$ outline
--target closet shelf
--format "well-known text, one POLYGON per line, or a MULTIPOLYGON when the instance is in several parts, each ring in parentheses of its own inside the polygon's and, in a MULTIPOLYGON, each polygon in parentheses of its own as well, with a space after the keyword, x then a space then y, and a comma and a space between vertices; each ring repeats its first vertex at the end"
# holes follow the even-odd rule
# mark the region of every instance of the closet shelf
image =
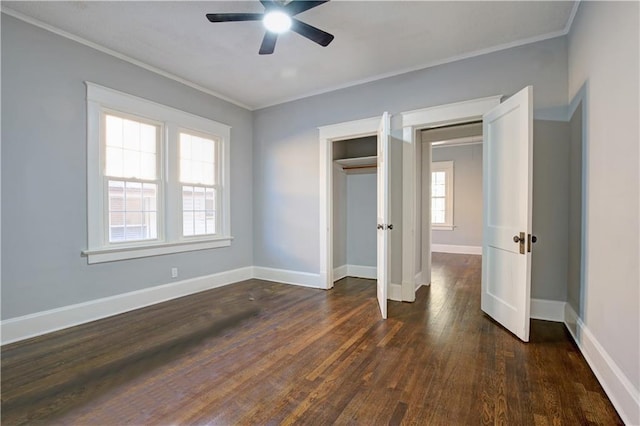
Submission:
POLYGON ((367 156, 365 157, 360 157, 340 159, 334 161, 339 165, 346 171, 351 170, 377 168, 377 156, 367 156))

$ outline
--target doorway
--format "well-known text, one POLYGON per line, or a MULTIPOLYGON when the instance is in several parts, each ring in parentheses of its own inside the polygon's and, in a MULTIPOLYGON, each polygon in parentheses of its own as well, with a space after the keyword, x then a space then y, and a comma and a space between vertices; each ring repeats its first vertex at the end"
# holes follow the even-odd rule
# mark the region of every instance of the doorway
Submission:
POLYGON ((426 144, 423 151, 423 131, 449 126, 481 121, 484 114, 500 104, 501 95, 433 107, 402 113, 403 139, 403 190, 404 196, 402 202, 403 233, 402 238, 402 301, 415 301, 415 293, 420 286, 431 284, 431 256, 432 234, 430 225, 423 227, 423 223, 430 224, 431 220, 430 198, 428 203, 423 203, 422 186, 431 187, 431 144, 426 144))
POLYGON ((431 230, 431 252, 480 255, 482 251, 482 164, 482 121, 430 128, 422 131, 422 201, 423 209, 431 209, 430 223, 422 221, 423 233, 431 230), (426 161, 430 161, 430 177, 426 172, 426 161))

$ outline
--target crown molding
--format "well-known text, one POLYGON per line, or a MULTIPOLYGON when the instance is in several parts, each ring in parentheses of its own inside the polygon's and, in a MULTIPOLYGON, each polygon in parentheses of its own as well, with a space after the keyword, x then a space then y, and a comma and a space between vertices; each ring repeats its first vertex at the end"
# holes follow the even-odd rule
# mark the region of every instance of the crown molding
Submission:
POLYGON ((192 88, 201 92, 233 104, 237 106, 251 111, 255 109, 243 103, 202 86, 198 84, 156 67, 136 59, 80 37, 43 22, 39 20, 28 16, 2 5, 0 8, 0 12, 13 17, 22 21, 76 42, 109 55, 130 63, 144 69, 192 88))

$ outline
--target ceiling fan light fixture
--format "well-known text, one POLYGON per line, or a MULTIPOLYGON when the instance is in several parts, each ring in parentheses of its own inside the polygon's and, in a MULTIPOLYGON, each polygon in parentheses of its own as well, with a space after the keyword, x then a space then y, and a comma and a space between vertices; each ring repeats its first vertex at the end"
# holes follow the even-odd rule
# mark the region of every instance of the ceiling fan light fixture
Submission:
POLYGON ((282 33, 289 30, 291 28, 292 22, 290 16, 285 13, 281 11, 273 11, 265 14, 263 19, 263 23, 266 29, 271 32, 276 33, 282 33))

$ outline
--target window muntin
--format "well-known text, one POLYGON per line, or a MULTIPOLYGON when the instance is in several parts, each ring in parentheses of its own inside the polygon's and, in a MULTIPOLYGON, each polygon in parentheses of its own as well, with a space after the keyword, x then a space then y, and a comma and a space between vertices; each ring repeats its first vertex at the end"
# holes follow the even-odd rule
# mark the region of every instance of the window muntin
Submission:
POLYGON ((232 239, 230 232, 229 155, 230 127, 214 121, 91 83, 87 82, 87 176, 88 248, 82 251, 90 263, 94 263, 229 246, 232 239), (191 157, 187 167, 181 167, 180 134, 189 146, 191 157), (184 212, 191 218, 191 231, 185 232, 184 212), (181 177, 181 169, 190 174, 181 177))
POLYGON ((433 229, 453 229, 453 161, 442 161, 440 162, 432 162, 431 169, 431 221, 433 229))

